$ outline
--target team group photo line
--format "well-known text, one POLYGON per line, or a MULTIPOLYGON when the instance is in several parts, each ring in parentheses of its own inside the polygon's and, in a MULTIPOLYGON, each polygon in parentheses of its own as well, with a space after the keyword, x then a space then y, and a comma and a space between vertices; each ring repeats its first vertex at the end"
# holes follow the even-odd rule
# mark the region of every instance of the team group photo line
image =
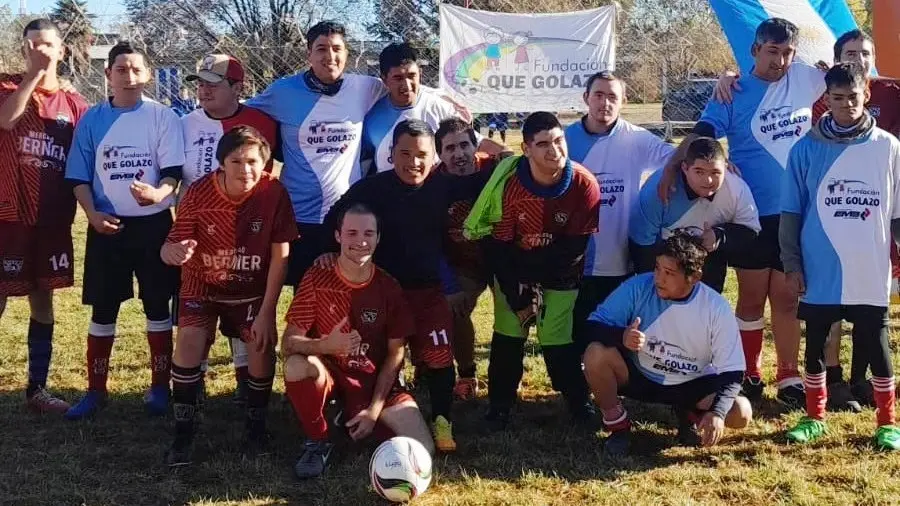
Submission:
POLYGON ((506 432, 514 419, 529 334, 535 334, 550 382, 567 409, 555 423, 603 428, 602 451, 611 458, 628 456, 636 431, 621 399, 672 406, 680 445, 710 447, 741 432, 764 397, 762 352, 767 300, 776 350, 774 401, 806 415, 780 437, 789 444, 809 444, 827 433, 827 411, 876 410, 870 445, 889 452, 900 448, 888 323, 900 230, 900 82, 872 76, 876 53, 871 37, 857 29, 837 37, 832 61, 810 66, 795 59, 802 30, 786 19, 770 18, 759 24, 751 45, 752 72, 723 72, 692 131, 676 147, 620 116, 628 89, 613 71, 596 72, 582 83, 585 114, 567 126, 551 111, 519 115, 522 143, 510 149, 477 131, 465 103, 421 82, 420 56, 410 43, 390 43, 379 55, 380 78, 344 72, 349 52, 345 26, 325 20, 307 32, 309 69, 277 80, 246 101, 244 65, 230 54, 207 54, 183 81, 195 88, 199 107, 182 115, 144 95, 152 71, 143 49, 124 40, 111 47, 105 67, 109 99, 92 106, 56 71, 65 51, 59 29, 48 19, 33 19, 21 32, 25 72, 0 76, 0 315, 9 297, 29 298, 26 407, 33 411, 77 421, 102 415, 110 397, 106 381, 121 303, 137 296, 143 306, 152 375, 143 403, 151 416, 171 416, 173 427, 162 466, 191 466, 209 353, 217 332, 228 340, 236 373, 235 400, 245 407, 245 452, 264 455, 270 440, 266 414, 278 369, 303 447, 293 471, 302 480, 326 473, 338 433, 355 441, 410 441, 409 454, 450 453, 475 434, 454 435, 454 404, 484 395, 485 383, 476 378, 474 309, 480 296, 489 291, 493 308, 483 429, 506 432), (78 205, 88 220, 80 301, 91 308, 86 354, 87 391, 78 399, 64 400, 47 388, 54 329, 53 291, 75 285, 72 229, 78 205), (852 361, 845 377, 838 355, 842 320, 852 324, 852 361), (736 272, 738 295, 734 309, 723 296, 728 266, 736 272), (276 311, 284 285, 294 289, 287 314, 276 311), (415 369, 415 392, 401 373, 407 358, 415 369), (801 322, 805 322, 805 353, 800 358, 801 322), (416 402, 427 395, 427 412, 416 402))

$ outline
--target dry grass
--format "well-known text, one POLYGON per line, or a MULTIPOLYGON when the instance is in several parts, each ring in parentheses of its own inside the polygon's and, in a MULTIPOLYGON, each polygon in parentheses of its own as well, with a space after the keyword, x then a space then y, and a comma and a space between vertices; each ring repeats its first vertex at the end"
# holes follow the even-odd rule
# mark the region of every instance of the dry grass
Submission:
MULTIPOLYGON (((479 422, 486 400, 456 406, 458 454, 436 458, 432 489, 414 503, 422 505, 527 504, 550 505, 601 504, 655 505, 710 504, 770 505, 775 504, 900 504, 900 456, 875 452, 867 442, 874 429, 874 413, 829 415, 830 435, 808 448, 786 447, 781 434, 801 413, 782 414, 772 403, 762 406, 749 430, 730 435, 718 449, 706 450, 675 447, 673 418, 665 407, 628 405, 637 423, 635 456, 620 462, 609 462, 600 455, 600 439, 605 433, 576 430, 569 425, 561 402, 552 391, 538 352, 530 346, 521 401, 511 430, 501 435, 481 434, 479 422)), ((356 505, 381 503, 369 487, 365 471, 371 448, 343 445, 324 479, 302 483, 295 480, 291 469, 303 438, 281 394, 284 386, 277 380, 270 424, 276 438, 276 454, 256 460, 242 459, 239 449, 243 416, 230 404, 230 392, 234 380, 226 343, 220 339, 213 350, 206 411, 194 467, 174 474, 162 467, 163 453, 170 439, 170 420, 150 419, 142 411, 141 395, 149 382, 148 355, 139 303, 132 301, 123 306, 110 372, 111 404, 95 420, 73 423, 53 417, 27 414, 23 408, 28 310, 24 299, 11 300, 0 326, 5 345, 0 352, 0 462, 0 504, 19 505, 292 504, 356 505)), ((55 352, 50 380, 52 389, 75 401, 85 386, 85 348, 89 311, 81 305, 78 287, 57 293, 55 352)), ((478 332, 479 376, 484 379, 492 316, 489 295, 483 297, 474 316, 478 332)), ((83 250, 85 221, 80 214, 74 228, 79 272, 83 250)), ((765 363, 774 363, 770 336, 766 336, 765 363)), ((284 314, 290 293, 284 292, 280 314, 284 314)), ((726 293, 733 298, 736 289, 731 278, 726 293)))

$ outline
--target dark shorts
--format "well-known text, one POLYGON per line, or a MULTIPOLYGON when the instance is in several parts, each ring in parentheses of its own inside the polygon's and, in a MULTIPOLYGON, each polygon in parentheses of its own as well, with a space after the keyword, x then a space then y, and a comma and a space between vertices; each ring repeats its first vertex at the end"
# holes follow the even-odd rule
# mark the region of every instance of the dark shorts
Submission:
POLYGON ((574 314, 574 341, 582 346, 582 350, 589 344, 589 339, 582 335, 582 327, 590 315, 615 289, 632 276, 632 274, 621 276, 585 276, 581 283, 575 303, 574 314))
POLYGON ((259 311, 262 302, 261 298, 248 302, 228 303, 204 300, 196 298, 179 297, 178 324, 179 328, 190 327, 196 327, 205 328, 214 336, 217 321, 219 321, 223 334, 230 338, 239 338, 245 342, 249 340, 251 328, 259 311), (229 329, 228 333, 223 329, 229 329))
POLYGON ((322 254, 329 243, 329 236, 324 225, 316 224, 297 223, 298 238, 291 242, 287 274, 284 282, 285 286, 297 287, 306 271, 312 266, 316 258, 322 254))
POLYGON ((16 222, 0 222, 0 297, 24 296, 37 289, 48 290, 69 287, 74 284, 74 261, 71 225, 47 226, 31 226, 16 222))
POLYGON ((687 408, 693 408, 702 400, 708 396, 717 392, 719 386, 714 380, 717 376, 705 376, 677 385, 662 385, 654 382, 647 378, 628 357, 622 357, 628 369, 628 384, 619 386, 618 393, 625 397, 642 402, 663 404, 687 408))
POLYGON ((160 250, 172 224, 172 214, 167 210, 153 215, 141 217, 120 218, 125 229, 114 235, 103 235, 88 226, 86 246, 82 302, 87 305, 108 307, 115 306, 133 297, 133 277, 137 278, 139 290, 138 298, 145 301, 169 301, 174 294, 178 283, 179 269, 164 264, 160 258, 160 250))
POLYGON ((881 322, 887 326, 889 315, 889 308, 885 306, 859 305, 833 305, 811 304, 800 302, 798 306, 797 318, 801 320, 829 326, 838 321, 845 320, 851 323, 864 322, 881 322))
POLYGON ((439 369, 454 366, 454 357, 452 349, 453 337, 453 318, 451 309, 440 287, 403 290, 404 297, 412 313, 415 325, 415 334, 410 338, 409 343, 413 365, 423 365, 431 369, 439 369))
POLYGON ((784 269, 780 258, 779 231, 780 215, 769 215, 760 217, 761 230, 754 241, 740 252, 727 259, 728 264, 736 268, 747 269, 774 269, 784 273, 784 269))

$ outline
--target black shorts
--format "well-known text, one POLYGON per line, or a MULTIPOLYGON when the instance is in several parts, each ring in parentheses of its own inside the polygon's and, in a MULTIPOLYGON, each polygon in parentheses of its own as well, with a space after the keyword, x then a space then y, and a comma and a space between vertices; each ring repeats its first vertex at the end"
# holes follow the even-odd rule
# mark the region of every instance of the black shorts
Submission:
POLYGON ((324 252, 329 242, 329 236, 325 225, 318 224, 296 223, 299 237, 291 242, 288 266, 288 271, 284 282, 284 286, 291 286, 297 288, 304 274, 313 264, 316 258, 324 252))
POLYGON ((582 335, 582 327, 592 313, 615 289, 632 276, 632 274, 621 276, 585 276, 580 285, 574 309, 574 323, 573 328, 574 334, 573 341, 581 345, 582 351, 589 343, 589 339, 582 335))
POLYGON ((781 262, 780 255, 779 233, 780 215, 759 216, 761 228, 759 233, 749 246, 727 259, 728 264, 736 268, 747 269, 774 269, 784 273, 784 268, 781 262))
POLYGON ((725 252, 721 249, 710 253, 707 257, 703 267, 703 275, 701 281, 719 293, 723 292, 727 274, 727 261, 725 252))
POLYGON ((799 302, 797 316, 799 320, 816 324, 826 325, 830 327, 833 323, 844 320, 854 324, 858 322, 881 322, 884 326, 888 325, 889 315, 889 308, 885 306, 861 305, 833 305, 811 304, 799 302))
POLYGON ((86 305, 106 307, 115 306, 133 297, 133 277, 137 277, 139 290, 138 298, 145 301, 167 301, 175 294, 179 270, 163 263, 160 257, 160 250, 168 234, 173 221, 171 212, 167 210, 150 216, 119 218, 124 227, 119 233, 112 235, 100 234, 88 225, 84 269, 82 302, 86 305))
POLYGON ((618 391, 619 395, 642 402, 663 404, 686 408, 694 408, 698 403, 709 395, 717 393, 720 384, 715 381, 718 376, 703 376, 687 382, 675 385, 662 385, 654 382, 644 376, 630 358, 622 356, 628 370, 629 379, 627 385, 620 385, 618 391))

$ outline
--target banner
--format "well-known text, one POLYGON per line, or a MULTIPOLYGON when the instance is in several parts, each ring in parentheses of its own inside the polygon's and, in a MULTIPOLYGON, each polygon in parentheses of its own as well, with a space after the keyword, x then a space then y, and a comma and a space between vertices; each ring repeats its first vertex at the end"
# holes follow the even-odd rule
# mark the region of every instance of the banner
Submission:
POLYGON ((801 32, 796 59, 812 65, 819 61, 823 61, 832 64, 834 60, 833 46, 839 36, 858 27, 844 0, 709 0, 715 12, 730 44, 741 71, 745 74, 750 72, 753 66, 751 47, 754 42, 756 29, 761 22, 772 17, 784 18, 796 24, 801 32))
POLYGON ((873 32, 879 73, 887 77, 900 78, 900 4, 895 0, 873 0, 872 8, 873 32))
POLYGON ((474 113, 550 111, 585 108, 582 97, 587 79, 594 73, 614 69, 616 6, 574 12, 554 14, 512 14, 481 11, 440 4, 440 85, 444 91, 463 103, 474 113))

